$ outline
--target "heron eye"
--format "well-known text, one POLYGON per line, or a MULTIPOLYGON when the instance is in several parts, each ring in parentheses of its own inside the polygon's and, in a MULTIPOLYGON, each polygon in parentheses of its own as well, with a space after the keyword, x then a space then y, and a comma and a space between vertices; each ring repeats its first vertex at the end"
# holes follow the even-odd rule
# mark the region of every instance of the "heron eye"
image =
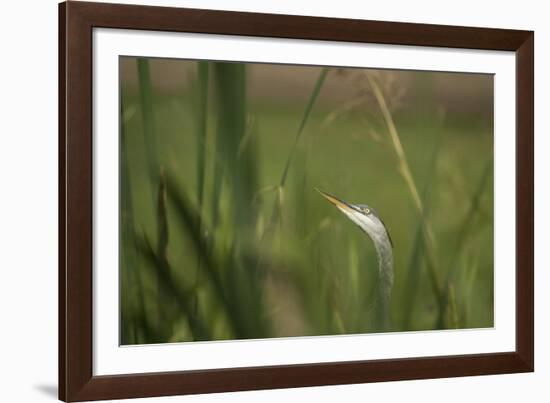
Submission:
POLYGON ((368 208, 363 208, 363 212, 364 214, 368 214, 370 213, 370 209, 368 208))

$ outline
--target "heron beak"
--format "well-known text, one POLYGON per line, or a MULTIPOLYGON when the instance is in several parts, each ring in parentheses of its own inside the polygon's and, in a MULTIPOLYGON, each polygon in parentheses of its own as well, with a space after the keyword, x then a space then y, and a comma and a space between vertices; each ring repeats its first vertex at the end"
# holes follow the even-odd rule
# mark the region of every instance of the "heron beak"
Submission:
POLYGON ((353 206, 341 200, 334 196, 320 190, 320 189, 316 188, 314 189, 318 192, 325 198, 337 207, 343 211, 345 211, 352 212, 356 210, 353 206))

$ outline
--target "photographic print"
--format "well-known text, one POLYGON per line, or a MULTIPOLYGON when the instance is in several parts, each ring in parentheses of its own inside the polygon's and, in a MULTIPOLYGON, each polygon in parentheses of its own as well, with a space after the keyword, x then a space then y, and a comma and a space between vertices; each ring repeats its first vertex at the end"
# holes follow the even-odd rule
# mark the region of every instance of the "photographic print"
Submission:
POLYGON ((419 331, 490 328, 494 326, 493 213, 493 74, 482 74, 184 60, 120 56, 120 175, 119 179, 120 337, 121 345, 419 331))
POLYGON ((534 35, 533 31, 164 7, 78 2, 59 4, 59 215, 59 330, 58 334, 59 398, 66 401, 113 399, 530 372, 534 371, 533 187, 534 35))

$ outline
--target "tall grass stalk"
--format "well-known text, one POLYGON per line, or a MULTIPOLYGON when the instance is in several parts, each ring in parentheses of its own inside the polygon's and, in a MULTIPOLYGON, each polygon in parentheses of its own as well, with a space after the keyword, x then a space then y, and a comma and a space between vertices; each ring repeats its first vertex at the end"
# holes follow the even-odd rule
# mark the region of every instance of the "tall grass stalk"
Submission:
POLYGON ((426 179, 422 193, 421 199, 421 203, 423 207, 422 213, 418 215, 416 232, 414 238, 412 250, 408 265, 403 296, 401 303, 403 307, 402 324, 402 329, 408 330, 413 316, 420 277, 422 265, 422 259, 425 255, 425 244, 423 241, 423 226, 430 209, 431 191, 434 184, 434 174, 436 171, 437 162, 442 143, 442 136, 438 136, 436 143, 433 148, 428 165, 426 179))
POLYGON ((322 68, 317 79, 310 95, 294 138, 294 141, 290 150, 279 182, 279 186, 276 188, 276 197, 269 229, 275 226, 284 202, 284 190, 289 170, 295 157, 298 147, 311 113, 320 93, 329 70, 328 68, 322 68))
MULTIPOLYGON (((470 199, 471 203, 466 213, 459 230, 453 252, 449 260, 449 269, 446 274, 442 298, 442 304, 446 310, 448 304, 453 304, 452 298, 456 297, 452 292, 451 285, 457 269, 459 260, 459 256, 473 227, 473 224, 479 212, 481 199, 487 186, 492 170, 493 162, 491 157, 486 164, 481 175, 477 186, 470 199)), ((443 326, 445 322, 444 310, 437 319, 437 326, 443 326)))
MULTIPOLYGON (((158 202, 159 194, 155 195, 159 188, 159 168, 158 153, 156 141, 155 124, 153 104, 153 93, 149 60, 145 58, 137 58, 137 63, 140 100, 143 128, 143 134, 148 171, 150 194, 151 194, 152 208, 156 210, 158 206, 158 202)), ((160 279, 157 274, 157 330, 160 332, 162 325, 163 306, 162 305, 162 292, 160 279)), ((159 237, 162 235, 161 223, 157 219, 157 247, 160 249, 164 240, 159 237)))
MULTIPOLYGON (((215 75, 217 106, 217 123, 216 154, 224 166, 215 170, 215 183, 219 183, 222 176, 227 182, 227 187, 232 199, 232 213, 235 224, 240 228, 251 228, 255 218, 252 201, 254 196, 257 180, 257 172, 256 155, 253 145, 249 143, 245 151, 239 157, 239 146, 246 133, 246 65, 238 63, 214 63, 213 68, 215 75)), ((218 195, 219 188, 215 191, 218 195)))
POLYGON ((204 199, 205 175, 206 168, 207 134, 208 112, 209 73, 209 63, 202 61, 197 63, 197 86, 196 95, 197 99, 196 112, 196 133, 197 155, 197 191, 199 207, 202 215, 202 207, 204 199))
POLYGON ((449 311, 449 327, 454 329, 458 329, 460 327, 458 311, 457 307, 456 298, 455 288, 452 284, 448 286, 449 311))
POLYGON ((262 337, 269 331, 264 315, 262 294, 260 285, 262 280, 254 266, 255 258, 250 256, 248 243, 255 229, 258 215, 257 206, 253 201, 258 187, 259 168, 255 136, 250 135, 247 112, 247 74, 246 65, 239 63, 229 63, 217 62, 212 64, 214 79, 216 106, 216 158, 220 163, 214 171, 215 177, 214 204, 223 199, 226 207, 224 221, 219 233, 224 235, 224 250, 221 263, 224 287, 229 316, 237 338, 262 337))
MULTIPOLYGON (((284 190, 289 170, 293 161, 305 128, 311 113, 320 93, 326 78, 328 72, 328 68, 322 68, 317 79, 310 95, 303 114, 302 115, 298 128, 294 137, 294 141, 287 157, 278 186, 270 188, 276 192, 274 203, 270 219, 261 236, 259 244, 261 249, 263 249, 265 242, 273 233, 279 221, 284 202, 284 190)), ((261 250, 256 264, 256 270, 258 270, 264 259, 264 251, 261 250)))
POLYGON ((295 136, 294 142, 287 159, 281 178, 279 185, 282 189, 284 187, 288 174, 289 169, 293 160, 298 145, 302 136, 304 129, 323 85, 328 72, 328 68, 322 68, 314 87, 299 125, 297 132, 295 136))
POLYGON ((123 151, 126 146, 126 121, 124 117, 124 95, 121 90, 120 103, 120 133, 121 151, 120 155, 121 165, 121 216, 120 221, 121 227, 120 236, 126 247, 121 249, 120 260, 120 266, 124 267, 122 279, 122 286, 131 291, 130 298, 131 303, 126 299, 121 299, 121 344, 137 344, 142 341, 151 340, 153 337, 146 314, 142 281, 135 247, 134 210, 132 201, 131 182, 127 153, 123 151), (131 329, 125 330, 125 323, 131 324, 131 329))
POLYGON ((487 184, 492 173, 493 161, 491 157, 485 165, 485 166, 479 177, 479 180, 477 185, 469 200, 471 200, 469 207, 462 221, 457 235, 453 252, 449 259, 450 266, 445 279, 445 283, 449 284, 452 280, 456 272, 458 257, 466 242, 473 228, 473 225, 479 213, 481 200, 487 188, 487 184))
POLYGON ((369 83, 385 122, 398 163, 398 171, 404 179, 414 204, 420 217, 424 217, 421 221, 422 227, 423 240, 427 259, 427 264, 433 291, 439 303, 439 307, 440 311, 444 309, 442 302, 443 292, 438 266, 435 243, 432 231, 425 217, 424 211, 424 207, 417 188, 404 150, 395 124, 392 115, 382 92, 378 84, 372 75, 367 72, 366 75, 369 83))
MULTIPOLYGON (((208 105, 209 79, 209 62, 201 61, 197 63, 197 80, 196 96, 197 100, 196 109, 196 133, 197 155, 197 184, 198 206, 199 212, 197 229, 201 238, 203 235, 203 226, 202 219, 204 212, 204 201, 205 179, 206 163, 207 141, 208 105)), ((202 263, 200 254, 197 258, 197 264, 195 276, 193 310, 193 315, 197 315, 198 306, 198 291, 200 282, 201 268, 202 263)))
POLYGON ((158 158, 157 146, 155 138, 155 121, 153 105, 153 94, 149 60, 145 58, 138 58, 137 63, 140 103, 143 127, 143 135, 148 171, 152 205, 154 209, 156 205, 156 200, 155 193, 158 188, 159 165, 158 158))
POLYGON ((479 251, 475 251, 465 266, 465 285, 462 297, 463 301, 463 313, 464 323, 468 323, 470 316, 472 304, 474 289, 475 281, 480 267, 479 260, 479 251))

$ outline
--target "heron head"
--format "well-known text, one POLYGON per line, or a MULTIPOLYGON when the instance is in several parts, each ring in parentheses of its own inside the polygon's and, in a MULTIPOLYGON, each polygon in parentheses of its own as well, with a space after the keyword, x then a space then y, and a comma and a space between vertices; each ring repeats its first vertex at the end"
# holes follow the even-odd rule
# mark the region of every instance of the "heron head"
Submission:
POLYGON ((375 211, 367 205, 363 204, 352 204, 344 201, 332 195, 322 191, 316 188, 317 191, 325 198, 333 204, 353 222, 357 225, 373 239, 376 239, 385 235, 393 246, 391 238, 384 223, 375 211))

